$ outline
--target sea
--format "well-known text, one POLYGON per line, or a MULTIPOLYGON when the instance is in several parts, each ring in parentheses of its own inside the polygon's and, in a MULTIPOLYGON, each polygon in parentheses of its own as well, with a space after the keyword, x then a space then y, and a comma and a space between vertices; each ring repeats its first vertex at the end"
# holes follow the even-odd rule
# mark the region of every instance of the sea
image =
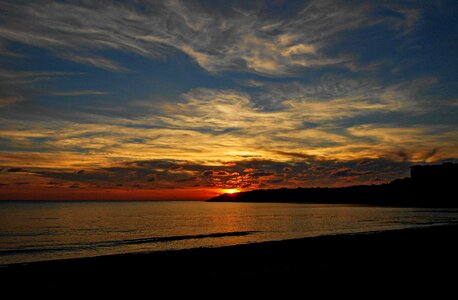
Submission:
POLYGON ((433 226, 458 223, 458 209, 403 208, 345 205, 292 204, 286 203, 216 203, 185 201, 113 202, 45 202, 9 201, 0 203, 0 265, 50 260, 144 252, 161 251, 207 247, 214 247, 328 235, 366 233, 415 227, 433 226))

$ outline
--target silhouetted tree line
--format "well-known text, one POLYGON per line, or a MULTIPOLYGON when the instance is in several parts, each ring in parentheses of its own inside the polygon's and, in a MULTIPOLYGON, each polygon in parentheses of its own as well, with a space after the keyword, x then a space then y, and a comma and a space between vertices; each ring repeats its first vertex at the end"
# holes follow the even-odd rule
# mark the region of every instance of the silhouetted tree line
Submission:
POLYGON ((447 163, 441 165, 411 166, 411 178, 397 179, 387 184, 373 185, 361 185, 337 188, 301 188, 291 189, 283 188, 277 189, 257 190, 232 194, 223 194, 207 201, 212 202, 269 202, 302 203, 345 204, 362 204, 367 205, 390 206, 431 207, 458 207, 458 201, 456 196, 455 187, 458 183, 458 164, 447 163))

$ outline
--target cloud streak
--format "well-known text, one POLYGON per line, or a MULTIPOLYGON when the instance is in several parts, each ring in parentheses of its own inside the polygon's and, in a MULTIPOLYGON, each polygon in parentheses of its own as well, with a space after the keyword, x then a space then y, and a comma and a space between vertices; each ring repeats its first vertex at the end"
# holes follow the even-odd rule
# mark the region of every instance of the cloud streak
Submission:
MULTIPOLYGON (((100 1, 91 3, 80 1, 70 3, 54 1, 20 2, 5 2, 0 5, 0 9, 5 13, 0 20, 0 36, 7 40, 24 43, 53 51, 58 56, 77 62, 109 70, 119 71, 124 68, 113 60, 96 54, 99 50, 108 49, 134 53, 148 57, 165 57, 171 48, 186 54, 196 61, 201 67, 211 72, 218 72, 226 70, 240 70, 275 76, 293 74, 302 69, 323 66, 355 64, 353 56, 345 54, 329 55, 327 49, 333 45, 332 41, 336 34, 357 28, 390 21, 372 14, 374 8, 366 4, 346 3, 338 1, 311 1, 288 12, 288 19, 273 15, 261 4, 249 7, 237 2, 227 9, 220 9, 195 1, 149 1, 141 4, 100 1)), ((407 18, 398 18, 397 23, 405 22, 408 28, 413 27, 417 18, 415 14, 406 11, 407 18)))
POLYGON ((32 98, 37 93, 33 86, 35 84, 42 82, 70 76, 80 75, 81 74, 70 72, 35 71, 18 71, 7 69, 0 69, 0 107, 4 107, 23 101, 27 98, 32 98))
POLYGON ((54 96, 65 97, 81 96, 94 95, 99 96, 106 95, 110 94, 108 92, 92 90, 77 90, 73 91, 65 91, 53 92, 48 95, 54 96))
MULTIPOLYGON (((391 106, 390 102, 384 102, 383 93, 366 94, 361 90, 346 92, 343 98, 333 99, 337 95, 325 93, 322 99, 299 92, 303 87, 297 89, 289 88, 290 92, 284 92, 285 101, 276 103, 277 110, 265 109, 261 104, 265 103, 261 95, 255 96, 235 90, 205 89, 194 89, 183 94, 180 102, 135 102, 135 106, 142 105, 143 115, 131 119, 94 115, 91 122, 80 124, 69 122, 30 122, 26 126, 10 121, 0 133, 8 147, 15 149, 15 154, 6 155, 2 165, 13 165, 22 158, 29 162, 32 157, 20 151, 38 151, 48 153, 38 155, 34 164, 44 167, 72 166, 72 161, 78 161, 81 169, 96 163, 100 165, 112 163, 116 161, 143 160, 153 157, 157 159, 199 161, 205 164, 218 164, 246 159, 268 158, 280 162, 289 162, 312 157, 324 160, 345 160, 388 158, 395 161, 423 162, 432 149, 440 149, 427 157, 427 161, 438 161, 445 158, 458 156, 456 139, 458 133, 453 126, 441 125, 374 123, 354 123, 347 120, 377 113, 401 112, 408 115, 404 105, 391 106), (408 159, 395 153, 408 153, 408 159)), ((265 93, 270 96, 270 88, 265 93)))

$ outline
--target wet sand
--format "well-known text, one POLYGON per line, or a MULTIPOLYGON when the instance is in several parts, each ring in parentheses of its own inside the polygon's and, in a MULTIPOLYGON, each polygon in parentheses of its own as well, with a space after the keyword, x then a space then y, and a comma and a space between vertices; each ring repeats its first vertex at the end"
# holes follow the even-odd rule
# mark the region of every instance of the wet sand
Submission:
POLYGON ((407 282, 446 284, 457 279, 458 267, 458 225, 439 226, 361 234, 328 236, 223 247, 120 255, 41 262, 4 266, 0 268, 0 278, 4 286, 29 285, 44 287, 97 287, 121 285, 126 288, 137 286, 159 287, 163 284, 174 284, 187 283, 236 285, 243 282, 299 282, 304 285, 343 283, 354 284, 368 283, 386 285, 407 282))

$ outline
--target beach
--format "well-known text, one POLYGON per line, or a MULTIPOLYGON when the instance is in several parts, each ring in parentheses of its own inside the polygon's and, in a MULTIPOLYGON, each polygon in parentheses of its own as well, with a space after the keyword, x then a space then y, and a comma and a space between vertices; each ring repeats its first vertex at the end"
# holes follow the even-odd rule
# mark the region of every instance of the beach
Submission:
POLYGON ((456 238, 458 231, 458 225, 439 225, 435 226, 358 234, 336 235, 212 248, 207 248, 105 256, 7 265, 0 268, 1 281, 7 286, 30 284, 48 287, 80 286, 82 287, 121 284, 125 287, 154 282, 155 284, 199 282, 203 284, 215 283, 256 282, 264 281, 321 283, 346 282, 379 282, 384 284, 406 282, 437 282, 445 283, 454 278, 458 265, 456 238))

